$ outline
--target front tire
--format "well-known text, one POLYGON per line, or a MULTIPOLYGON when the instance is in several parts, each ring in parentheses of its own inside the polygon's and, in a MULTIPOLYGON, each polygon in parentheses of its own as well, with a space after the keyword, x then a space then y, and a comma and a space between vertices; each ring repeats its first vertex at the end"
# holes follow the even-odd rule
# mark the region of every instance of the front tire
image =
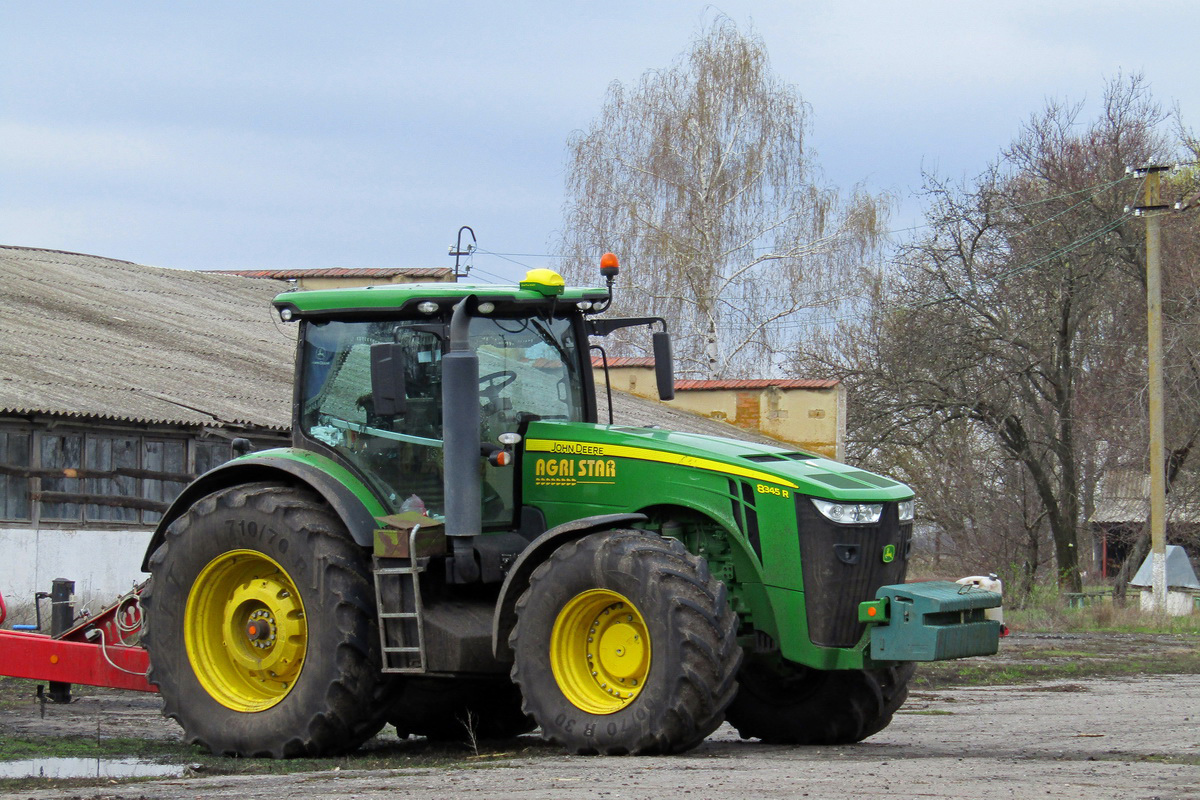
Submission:
POLYGON ((742 655, 736 640, 736 618, 729 605, 725 585, 709 574, 705 561, 690 554, 679 541, 630 530, 596 533, 564 545, 533 572, 528 589, 517 602, 518 621, 509 640, 516 655, 511 677, 522 690, 525 711, 541 726, 544 737, 579 754, 642 754, 682 752, 695 746, 718 727, 737 689, 735 679, 742 655))
POLYGON ((143 599, 150 621, 143 641, 151 656, 150 681, 157 684, 164 700, 163 714, 180 722, 187 741, 224 755, 280 758, 329 755, 351 751, 382 727, 389 685, 381 671, 373 594, 366 555, 349 537, 342 522, 318 497, 290 487, 263 483, 232 487, 202 498, 169 527, 165 540, 149 560, 153 579, 143 599))
POLYGON ((739 693, 727 713, 728 720, 744 739, 756 738, 771 744, 834 745, 858 742, 884 729, 908 696, 908 682, 915 669, 911 662, 877 670, 816 670, 775 658, 760 657, 747 661, 739 675, 739 693))

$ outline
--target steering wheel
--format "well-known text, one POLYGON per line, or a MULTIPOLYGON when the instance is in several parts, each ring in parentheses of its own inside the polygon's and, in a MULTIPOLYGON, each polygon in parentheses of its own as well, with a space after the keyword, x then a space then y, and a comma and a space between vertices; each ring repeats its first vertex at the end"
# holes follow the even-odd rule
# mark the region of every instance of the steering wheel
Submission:
POLYGON ((495 397, 499 394, 500 390, 509 385, 517 379, 517 373, 511 370, 502 370, 480 377, 479 382, 479 391, 484 397, 491 398, 495 397))

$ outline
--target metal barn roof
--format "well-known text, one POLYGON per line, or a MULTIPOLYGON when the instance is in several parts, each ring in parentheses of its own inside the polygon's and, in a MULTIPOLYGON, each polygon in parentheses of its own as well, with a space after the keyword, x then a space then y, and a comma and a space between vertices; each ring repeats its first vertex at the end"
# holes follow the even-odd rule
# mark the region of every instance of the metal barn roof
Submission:
MULTIPOLYGON (((1150 476, 1143 468, 1114 468, 1105 472, 1102 478, 1095 509, 1088 521, 1103 524, 1141 523, 1149 519, 1150 476)), ((1191 497, 1192 492, 1178 491, 1167 495, 1167 519, 1169 523, 1200 523, 1200 509, 1191 497)))
MULTIPOLYGON (((1200 584, 1183 547, 1175 545, 1166 545, 1165 550, 1165 557, 1166 584, 1169 588, 1182 589, 1200 589, 1200 584)), ((1129 582, 1129 586, 1148 587, 1153 586, 1153 552, 1146 554, 1145 559, 1134 577, 1129 582)))
POLYGON ((311 278, 342 278, 388 280, 398 277, 414 280, 434 280, 445 281, 453 276, 454 270, 450 268, 437 268, 433 267, 415 268, 394 267, 390 268, 354 268, 335 267, 329 268, 275 269, 240 270, 207 270, 207 274, 220 274, 254 278, 267 278, 279 281, 296 280, 311 278))
POLYGON ((771 388, 788 389, 832 389, 837 387, 839 381, 831 379, 696 379, 692 380, 677 380, 675 387, 677 391, 702 390, 759 390, 771 388))
MULTIPOLYGON (((280 291, 276 280, 145 266, 119 260, 53 250, 0 246, 0 414, 65 416, 141 423, 250 425, 283 431, 289 429, 296 326, 280 323, 270 302, 280 291)), ((621 425, 646 426, 780 445, 776 439, 614 389, 614 422, 621 425)), ((601 419, 607 421, 608 402, 602 390, 598 399, 601 419)))
POLYGON ((234 424, 281 430, 289 429, 295 326, 278 324, 270 301, 279 290, 278 282, 145 266, 107 258, 51 250, 0 246, 0 414, 43 414, 161 424, 234 424))
MULTIPOLYGON (((726 422, 696 414, 655 400, 647 399, 622 391, 614 389, 613 394, 613 424, 634 427, 656 426, 668 430, 735 439, 795 449, 792 445, 754 431, 738 427, 726 422)), ((604 389, 601 385, 597 391, 598 420, 605 424, 608 420, 608 403, 604 389)))

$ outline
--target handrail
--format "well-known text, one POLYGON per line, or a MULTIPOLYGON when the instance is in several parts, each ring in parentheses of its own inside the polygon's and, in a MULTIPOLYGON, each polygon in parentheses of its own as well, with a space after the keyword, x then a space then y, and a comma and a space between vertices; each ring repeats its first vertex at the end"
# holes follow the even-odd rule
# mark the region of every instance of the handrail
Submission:
POLYGON ((443 440, 429 438, 395 432, 382 429, 333 417, 327 417, 325 421, 333 426, 341 429, 392 440, 434 447, 443 447, 443 440))

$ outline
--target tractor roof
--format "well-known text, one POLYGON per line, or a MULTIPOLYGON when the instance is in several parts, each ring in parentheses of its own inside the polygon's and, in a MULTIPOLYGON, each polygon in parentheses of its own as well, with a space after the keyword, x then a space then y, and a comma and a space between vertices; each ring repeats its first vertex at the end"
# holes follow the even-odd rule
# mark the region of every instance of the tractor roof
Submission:
POLYGON ((606 289, 591 287, 565 287, 560 277, 547 270, 534 270, 518 285, 423 283, 381 285, 366 287, 284 292, 274 299, 274 305, 286 319, 356 317, 382 315, 400 317, 428 316, 433 313, 416 307, 427 301, 436 303, 440 310, 446 310, 464 298, 474 296, 481 302, 494 303, 498 313, 513 313, 536 306, 545 306, 554 301, 573 305, 582 301, 599 302, 608 298, 606 289))

